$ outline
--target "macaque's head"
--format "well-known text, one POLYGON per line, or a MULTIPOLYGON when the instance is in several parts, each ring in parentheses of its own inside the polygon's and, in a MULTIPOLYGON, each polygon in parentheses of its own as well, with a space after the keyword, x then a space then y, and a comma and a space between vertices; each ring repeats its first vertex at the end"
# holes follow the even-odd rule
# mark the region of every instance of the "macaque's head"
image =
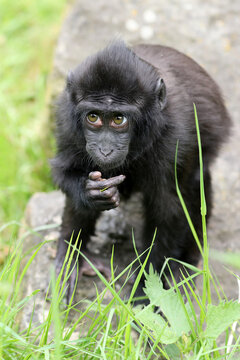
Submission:
POLYGON ((94 56, 90 57, 73 72, 69 75, 67 83, 67 91, 74 110, 75 118, 85 138, 87 152, 92 161, 102 169, 112 169, 123 165, 131 149, 137 149, 138 156, 144 149, 144 136, 152 131, 150 122, 154 122, 165 105, 166 92, 165 85, 154 67, 142 60, 122 42, 116 42, 94 56), (152 118, 149 123, 148 118, 152 118))

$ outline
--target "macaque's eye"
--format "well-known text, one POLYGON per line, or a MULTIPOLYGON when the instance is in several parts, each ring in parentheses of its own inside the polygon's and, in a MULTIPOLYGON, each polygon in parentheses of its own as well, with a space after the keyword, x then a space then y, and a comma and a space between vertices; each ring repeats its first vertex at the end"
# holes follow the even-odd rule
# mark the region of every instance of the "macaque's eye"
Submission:
POLYGON ((121 114, 118 114, 113 117, 111 125, 115 127, 123 127, 127 126, 128 122, 127 118, 121 114))
POLYGON ((86 118, 88 123, 95 126, 102 126, 102 120, 99 115, 98 115, 95 113, 89 113, 86 118))
POLYGON ((98 121, 99 117, 97 114, 91 113, 87 115, 87 118, 89 122, 94 123, 98 121))

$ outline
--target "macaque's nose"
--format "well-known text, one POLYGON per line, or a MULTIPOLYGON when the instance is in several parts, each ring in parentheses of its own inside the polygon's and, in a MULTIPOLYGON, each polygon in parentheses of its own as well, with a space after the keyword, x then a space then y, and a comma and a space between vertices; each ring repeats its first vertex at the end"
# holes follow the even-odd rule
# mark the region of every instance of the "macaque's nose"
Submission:
POLYGON ((99 148, 100 153, 104 156, 107 157, 113 152, 113 150, 108 148, 108 149, 103 148, 99 148))

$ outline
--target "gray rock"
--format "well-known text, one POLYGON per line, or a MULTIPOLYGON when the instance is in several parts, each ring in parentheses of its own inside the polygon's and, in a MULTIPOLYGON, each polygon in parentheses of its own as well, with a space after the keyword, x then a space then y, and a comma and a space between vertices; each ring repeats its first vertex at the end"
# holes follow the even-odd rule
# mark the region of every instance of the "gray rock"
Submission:
MULTIPOLYGON (((140 42, 159 43, 174 47, 188 54, 205 67, 208 72, 216 79, 223 91, 227 105, 234 122, 234 127, 231 139, 224 147, 218 160, 213 168, 214 209, 208 232, 211 247, 234 252, 240 249, 240 224, 239 219, 240 203, 239 199, 240 191, 239 171, 240 141, 239 103, 240 93, 240 44, 239 40, 240 18, 240 2, 236 0, 212 0, 206 1, 198 0, 181 2, 174 0, 170 2, 153 0, 116 0, 110 4, 104 0, 93 1, 77 0, 63 25, 55 53, 54 70, 50 80, 51 89, 54 99, 62 88, 65 75, 86 57, 108 44, 113 38, 120 37, 130 44, 135 44, 140 42)), ((122 204, 121 210, 105 212, 98 223, 96 234, 90 245, 91 250, 109 259, 111 245, 116 242, 118 254, 116 260, 120 259, 119 266, 128 263, 134 254, 131 241, 125 239, 132 225, 138 234, 141 229, 141 208, 137 206, 140 202, 137 197, 130 205, 122 204)), ((27 226, 34 227, 52 224, 59 225, 64 201, 63 196, 59 191, 47 194, 35 194, 28 204, 26 215, 27 226)), ((43 246, 33 263, 33 271, 28 276, 26 293, 30 294, 36 287, 41 289, 37 302, 37 308, 44 308, 43 298, 49 275, 49 270, 53 263, 55 241, 51 241, 43 246)), ((221 265, 212 261, 214 269, 229 298, 236 298, 238 291, 236 281, 221 265)), ((44 239, 54 240, 58 237, 59 226, 32 236, 26 241, 25 248, 36 245, 44 239)), ((78 289, 77 298, 92 298, 96 295, 93 283, 84 277, 78 289)), ((31 306, 29 306, 29 312, 24 315, 24 324, 28 323, 31 306)), ((94 278, 94 282, 101 288, 100 281, 94 278)), ((37 319, 41 311, 35 313, 37 319)))

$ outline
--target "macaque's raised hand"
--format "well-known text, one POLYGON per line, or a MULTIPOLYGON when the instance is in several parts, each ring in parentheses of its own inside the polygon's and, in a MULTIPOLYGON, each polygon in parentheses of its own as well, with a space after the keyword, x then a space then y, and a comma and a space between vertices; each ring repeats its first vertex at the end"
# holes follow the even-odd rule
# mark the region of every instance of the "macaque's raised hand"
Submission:
POLYGON ((112 209, 118 207, 120 202, 119 194, 117 186, 123 182, 126 176, 122 175, 117 176, 107 179, 101 179, 102 174, 98 171, 94 171, 89 174, 89 178, 86 182, 86 195, 87 199, 94 209, 102 211, 112 209))

